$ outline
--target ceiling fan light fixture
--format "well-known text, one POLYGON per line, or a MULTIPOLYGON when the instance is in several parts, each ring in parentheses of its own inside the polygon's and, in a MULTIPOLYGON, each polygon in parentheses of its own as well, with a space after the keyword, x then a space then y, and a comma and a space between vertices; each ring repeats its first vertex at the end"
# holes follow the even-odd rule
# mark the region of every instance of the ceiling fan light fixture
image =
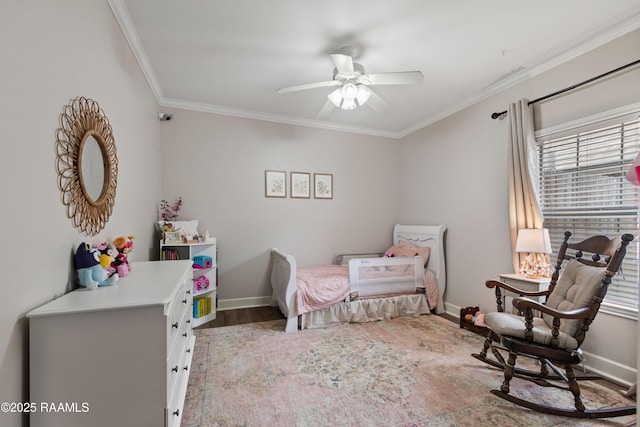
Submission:
POLYGON ((327 96, 330 101, 337 107, 340 107, 343 99, 341 91, 342 88, 338 88, 332 92, 327 96))
POLYGON ((350 99, 344 98, 342 103, 341 108, 345 110, 352 110, 356 108, 357 106, 355 99, 350 99))
POLYGON ((356 98, 358 102, 358 105, 361 106, 365 104, 370 97, 371 95, 371 91, 367 86, 360 84, 358 85, 357 86, 357 94, 356 98))
POLYGON ((357 88, 355 84, 351 82, 346 82, 342 87, 342 95, 345 100, 351 100, 351 101, 355 100, 358 93, 358 92, 357 88))

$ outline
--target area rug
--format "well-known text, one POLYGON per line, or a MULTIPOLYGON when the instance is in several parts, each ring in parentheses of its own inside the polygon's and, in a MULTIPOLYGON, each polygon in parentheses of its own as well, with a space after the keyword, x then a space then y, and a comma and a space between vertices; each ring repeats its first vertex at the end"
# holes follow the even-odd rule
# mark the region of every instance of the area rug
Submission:
MULTIPOLYGON (((194 331, 197 337, 182 423, 185 427, 216 426, 540 426, 626 426, 634 422, 635 415, 604 420, 579 420, 537 413, 514 405, 491 394, 502 382, 502 372, 472 358, 470 354, 481 350, 483 338, 439 316, 425 315, 358 324, 343 324, 326 328, 284 333, 284 320, 272 321, 194 331)), ((511 383, 512 395, 573 409, 570 392, 553 388, 543 388, 516 378, 511 383)), ((593 382, 580 381, 583 399, 588 409, 635 404, 616 391, 593 382)))

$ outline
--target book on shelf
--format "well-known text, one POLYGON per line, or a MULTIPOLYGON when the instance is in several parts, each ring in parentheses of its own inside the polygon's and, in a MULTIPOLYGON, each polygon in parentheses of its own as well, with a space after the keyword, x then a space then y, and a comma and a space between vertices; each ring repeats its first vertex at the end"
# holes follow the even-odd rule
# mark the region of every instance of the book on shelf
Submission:
POLYGON ((200 318, 211 314, 212 310, 212 299, 209 295, 209 297, 199 297, 193 299, 193 318, 200 318))
POLYGON ((176 250, 164 249, 162 252, 162 260, 180 260, 179 252, 176 250))

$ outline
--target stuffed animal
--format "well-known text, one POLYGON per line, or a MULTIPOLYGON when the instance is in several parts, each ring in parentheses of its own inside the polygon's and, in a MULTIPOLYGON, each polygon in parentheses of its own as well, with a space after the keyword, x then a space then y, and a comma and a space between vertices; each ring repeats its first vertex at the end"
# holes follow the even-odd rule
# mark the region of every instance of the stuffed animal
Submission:
POLYGON ((105 241, 95 245, 95 248, 100 251, 99 261, 101 266, 106 270, 109 276, 113 275, 117 270, 111 265, 114 261, 117 254, 117 250, 112 245, 105 241))
POLYGON ((116 269, 116 273, 121 277, 127 276, 132 267, 128 260, 128 255, 133 249, 133 242, 134 236, 120 236, 113 240, 113 245, 117 251, 115 258, 111 265, 112 267, 116 269))
POLYGON ((109 277, 107 272, 100 264, 100 251, 95 248, 90 248, 89 245, 83 242, 78 247, 74 257, 74 262, 77 273, 80 286, 90 289, 96 289, 99 287, 113 285, 118 281, 119 277, 116 273, 109 277))

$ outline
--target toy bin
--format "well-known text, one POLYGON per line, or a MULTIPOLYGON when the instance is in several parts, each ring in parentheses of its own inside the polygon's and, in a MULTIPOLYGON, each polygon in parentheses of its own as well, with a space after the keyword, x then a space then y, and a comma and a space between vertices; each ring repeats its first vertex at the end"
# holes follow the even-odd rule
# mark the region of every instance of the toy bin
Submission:
POLYGON ((198 255, 193 257, 193 268, 199 269, 210 268, 212 267, 212 257, 208 256, 200 255, 198 255))

